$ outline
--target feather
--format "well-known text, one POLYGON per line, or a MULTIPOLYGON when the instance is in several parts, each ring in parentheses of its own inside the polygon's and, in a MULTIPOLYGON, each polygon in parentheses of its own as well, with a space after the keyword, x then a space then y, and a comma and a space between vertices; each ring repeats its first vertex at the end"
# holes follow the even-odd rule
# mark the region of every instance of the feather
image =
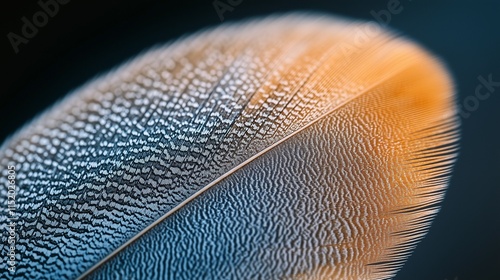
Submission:
MULTIPOLYGON (((414 43, 398 37, 370 23, 356 22, 328 16, 292 14, 221 26, 195 34, 149 52, 77 90, 17 133, 0 147, 1 166, 14 166, 16 171, 16 271, 1 270, 2 278, 12 276, 29 279, 66 279, 88 277, 94 279, 270 279, 281 278, 314 279, 386 279, 395 275, 428 229, 443 197, 457 151, 458 125, 451 81, 442 64, 414 43)), ((2 208, 1 224, 7 226, 12 218, 6 208, 2 208)), ((0 203, 7 206, 7 190, 3 188, 0 203)), ((0 183, 6 186, 8 172, 4 169, 0 183)))

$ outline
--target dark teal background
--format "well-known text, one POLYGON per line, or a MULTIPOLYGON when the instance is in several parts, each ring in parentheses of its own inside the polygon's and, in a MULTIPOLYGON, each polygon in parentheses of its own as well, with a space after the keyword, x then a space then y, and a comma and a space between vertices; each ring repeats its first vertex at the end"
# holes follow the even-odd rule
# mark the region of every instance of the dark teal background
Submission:
MULTIPOLYGON (((0 142, 26 122, 76 87, 156 44, 160 44, 205 27, 217 25, 221 23, 212 1, 96 1, 73 0, 60 8, 57 14, 26 44, 19 47, 19 53, 15 54, 6 36, 10 32, 20 34, 22 16, 30 17, 41 8, 33 1, 19 1, 14 4, 3 3, 0 14, 1 26, 1 45, 0 142)), ((500 279, 500 87, 496 87, 487 99, 479 102, 476 110, 467 112, 468 118, 462 117, 461 152, 443 206, 430 231, 395 279, 458 279, 500 279)), ((400 0, 402 10, 388 21, 389 27, 425 46, 447 64, 456 82, 457 102, 462 108, 465 101, 471 102, 479 82, 478 76, 486 78, 490 75, 494 81, 500 82, 500 1, 440 1, 400 0)), ((311 10, 376 21, 373 14, 387 9, 389 0, 365 1, 261 1, 243 0, 233 10, 224 13, 224 21, 234 21, 251 16, 295 10, 311 10)))

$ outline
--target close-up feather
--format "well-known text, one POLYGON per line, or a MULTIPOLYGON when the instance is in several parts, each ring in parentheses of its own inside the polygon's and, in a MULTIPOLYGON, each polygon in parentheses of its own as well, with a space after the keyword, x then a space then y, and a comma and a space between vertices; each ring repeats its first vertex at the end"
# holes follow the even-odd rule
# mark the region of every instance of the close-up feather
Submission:
MULTIPOLYGON (((226 24, 200 32, 148 51, 118 68, 82 86, 10 137, 0 148, 0 165, 14 167, 17 187, 16 201, 18 217, 15 223, 19 261, 14 275, 7 270, 0 271, 2 278, 12 276, 29 279, 68 279, 88 277, 94 279, 388 279, 394 276, 425 234, 438 210, 450 177, 458 146, 458 121, 451 78, 440 62, 416 44, 374 24, 315 14, 289 14, 226 24)), ((2 208, 1 225, 8 228, 7 209, 2 208)), ((8 190, 1 189, 0 203, 7 206, 8 190)), ((5 186, 9 173, 5 168, 0 181, 5 186)))

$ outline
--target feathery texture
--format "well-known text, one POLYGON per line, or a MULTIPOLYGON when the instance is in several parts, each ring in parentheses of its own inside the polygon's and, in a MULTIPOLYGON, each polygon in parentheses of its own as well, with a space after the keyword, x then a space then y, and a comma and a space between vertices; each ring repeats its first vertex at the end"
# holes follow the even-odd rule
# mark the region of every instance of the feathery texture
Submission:
MULTIPOLYGON (((97 279, 219 279, 223 278, 383 279, 393 276, 425 233, 442 200, 456 151, 457 125, 450 79, 440 64, 415 44, 393 36, 372 24, 351 22, 329 17, 307 16, 297 14, 222 26, 194 35, 148 53, 80 89, 21 130, 0 148, 0 166, 15 165, 17 173, 17 242, 18 262, 15 274, 2 270, 2 277, 15 276, 34 279, 88 276, 97 279)), ((2 187, 0 202, 6 206, 7 190, 2 187)), ((2 208, 1 225, 7 225, 7 210, 2 208)), ((6 185, 7 170, 2 169, 1 185, 6 185)), ((1 244, 8 244, 5 234, 1 244)))

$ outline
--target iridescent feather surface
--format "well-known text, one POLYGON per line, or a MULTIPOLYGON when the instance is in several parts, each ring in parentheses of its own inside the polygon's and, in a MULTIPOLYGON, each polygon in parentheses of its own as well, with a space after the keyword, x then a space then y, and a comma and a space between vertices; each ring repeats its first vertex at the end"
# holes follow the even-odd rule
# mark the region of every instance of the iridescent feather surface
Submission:
MULTIPOLYGON (((414 43, 396 36, 376 25, 327 16, 293 14, 224 25, 204 31, 148 52, 77 90, 19 131, 4 143, 0 149, 1 185, 7 185, 6 166, 15 165, 17 189, 17 268, 14 274, 2 268, 0 278, 51 279, 69 279, 83 277, 102 279, 385 279, 393 277, 426 232, 443 198, 457 150, 458 126, 450 77, 438 61, 414 43)), ((1 187, 0 205, 7 205, 7 188, 1 187)), ((6 207, 2 207, 1 224, 5 228, 8 223, 6 207)), ((8 253, 6 234, 2 238, 2 258, 8 253)))

